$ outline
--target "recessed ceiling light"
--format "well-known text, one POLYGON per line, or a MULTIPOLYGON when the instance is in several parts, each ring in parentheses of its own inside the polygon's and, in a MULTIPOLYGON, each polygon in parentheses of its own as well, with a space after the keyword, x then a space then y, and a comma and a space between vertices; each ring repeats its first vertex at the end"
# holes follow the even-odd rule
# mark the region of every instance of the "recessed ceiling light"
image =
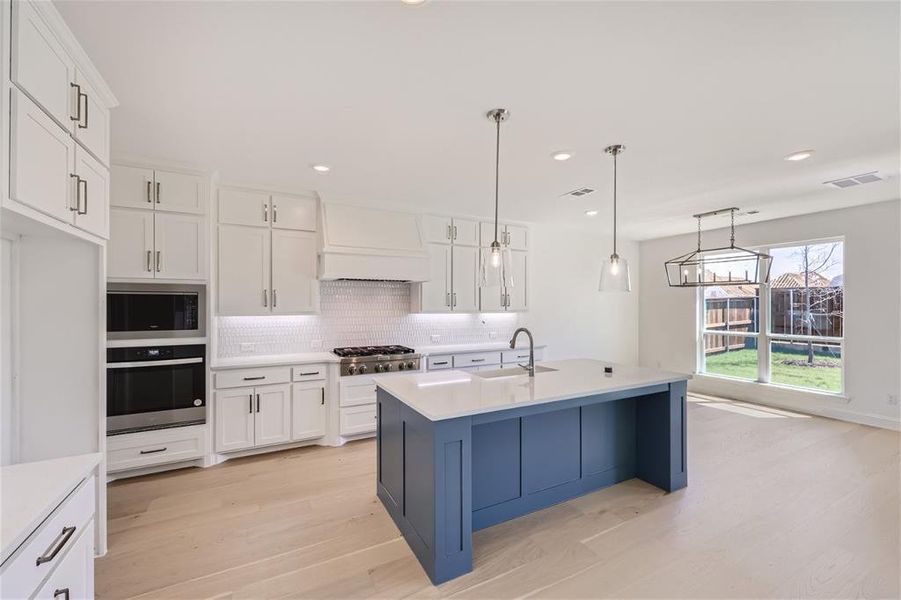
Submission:
POLYGON ((815 151, 811 149, 807 150, 804 150, 792 153, 784 157, 784 160, 789 161, 801 161, 806 159, 812 156, 815 151))
POLYGON ((591 217, 593 217, 597 215, 599 211, 595 209, 590 209, 585 211, 585 215, 591 217))
POLYGON ((552 154, 552 159, 559 161, 565 161, 571 159, 574 154, 568 151, 557 151, 552 154))
POLYGON ((320 164, 314 164, 313 166, 312 164, 312 169, 316 171, 321 173, 325 173, 330 171, 330 167, 326 165, 320 164))
POLYGON ((422 4, 426 2, 426 0, 401 0, 403 4, 412 5, 418 5, 422 4))

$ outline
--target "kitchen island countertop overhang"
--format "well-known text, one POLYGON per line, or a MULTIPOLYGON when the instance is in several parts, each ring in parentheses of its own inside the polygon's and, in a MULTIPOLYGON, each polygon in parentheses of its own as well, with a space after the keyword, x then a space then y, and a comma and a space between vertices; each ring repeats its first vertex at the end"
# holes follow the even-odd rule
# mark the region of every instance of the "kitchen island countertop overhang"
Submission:
POLYGON ((488 378, 460 370, 377 378, 377 494, 432 581, 439 584, 472 570, 472 532, 635 477, 670 492, 687 486, 686 405, 687 375, 638 367, 614 365, 612 374, 603 372, 608 363, 585 359, 541 363, 547 369, 530 378, 526 373, 488 378))

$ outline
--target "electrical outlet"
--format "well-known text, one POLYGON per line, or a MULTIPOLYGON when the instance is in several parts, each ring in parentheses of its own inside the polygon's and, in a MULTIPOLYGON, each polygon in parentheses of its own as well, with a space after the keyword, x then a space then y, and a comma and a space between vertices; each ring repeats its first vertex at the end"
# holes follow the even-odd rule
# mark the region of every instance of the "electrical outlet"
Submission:
POLYGON ((495 331, 489 331, 488 334, 489 339, 496 339, 497 335, 497 332, 495 331))
POLYGON ((318 351, 322 349, 322 340, 320 339, 314 339, 316 340, 311 340, 310 346, 312 351, 318 351))
POLYGON ((889 394, 888 397, 888 404, 892 406, 898 406, 899 402, 899 400, 898 395, 894 394, 889 394))
POLYGON ((430 338, 431 343, 436 344, 438 344, 440 341, 440 335, 431 335, 430 338))
POLYGON ((241 353, 253 353, 255 345, 252 343, 241 343, 239 347, 241 353))

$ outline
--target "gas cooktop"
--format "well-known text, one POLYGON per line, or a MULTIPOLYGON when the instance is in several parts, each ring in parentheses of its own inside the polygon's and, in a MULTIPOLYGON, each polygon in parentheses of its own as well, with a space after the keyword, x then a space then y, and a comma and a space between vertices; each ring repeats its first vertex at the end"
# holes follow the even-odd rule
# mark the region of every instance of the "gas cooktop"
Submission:
POLYGON ((399 355, 412 354, 415 352, 413 349, 398 345, 385 345, 383 346, 367 346, 334 348, 333 351, 337 356, 344 358, 399 355))
POLYGON ((420 369, 420 355, 410 348, 397 345, 387 345, 383 346, 367 346, 335 348, 332 352, 340 357, 340 375, 345 376, 386 373, 400 371, 414 371, 420 369))

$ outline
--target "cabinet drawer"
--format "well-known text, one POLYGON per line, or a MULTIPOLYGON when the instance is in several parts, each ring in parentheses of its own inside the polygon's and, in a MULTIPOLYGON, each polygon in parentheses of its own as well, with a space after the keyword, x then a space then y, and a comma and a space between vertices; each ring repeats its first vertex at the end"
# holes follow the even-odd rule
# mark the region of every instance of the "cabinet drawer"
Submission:
MULTIPOLYGON (((519 348, 502 352, 502 362, 504 365, 528 362, 529 356, 529 352, 528 348, 519 348)), ((544 348, 536 348, 534 351, 534 358, 536 362, 540 361, 544 359, 544 348)))
POLYGON ((206 426, 191 426, 119 435, 109 437, 107 445, 107 468, 109 472, 194 459, 202 457, 205 449, 206 426))
POLYGON ((92 476, 85 479, 70 496, 65 499, 45 521, 12 556, 0 572, 0 598, 27 598, 32 596, 38 588, 40 582, 60 564, 79 536, 92 519, 95 508, 95 478, 92 476))
POLYGON ((240 369, 220 371, 216 373, 215 382, 216 388, 227 388, 273 384, 286 383, 291 381, 291 367, 265 367, 267 368, 240 369))
POLYGON ((370 405, 376 403, 376 386, 373 382, 363 385, 347 385, 342 382, 340 393, 340 406, 342 407, 366 405, 370 405))
POLYGON ((435 355, 428 357, 428 370, 449 369, 453 367, 453 355, 435 355))
POLYGON ((306 365, 293 367, 293 381, 297 382, 302 381, 312 381, 326 379, 327 365, 323 364, 312 364, 310 365, 306 365))
POLYGON ((85 527, 72 547, 64 556, 35 596, 33 600, 71 600, 90 599, 94 597, 93 565, 94 555, 94 523, 92 519, 85 527))
POLYGON ((501 363, 501 352, 487 352, 481 353, 460 354, 454 355, 453 359, 454 367, 456 368, 474 366, 495 365, 501 363))
POLYGON ((377 408, 375 404, 362 406, 340 409, 340 435, 351 435, 374 432, 377 426, 377 408))

